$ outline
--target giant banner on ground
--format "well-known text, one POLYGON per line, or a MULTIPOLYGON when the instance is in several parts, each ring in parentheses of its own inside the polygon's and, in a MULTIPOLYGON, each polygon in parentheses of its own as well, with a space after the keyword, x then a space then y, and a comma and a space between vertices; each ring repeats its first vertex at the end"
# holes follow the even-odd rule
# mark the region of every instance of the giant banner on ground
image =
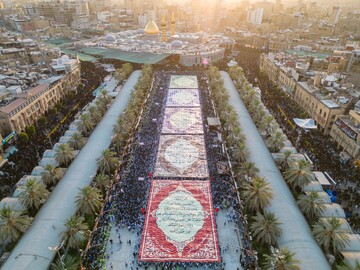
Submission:
POLYGON ((214 219, 210 185, 209 181, 190 181, 154 180, 151 187, 142 239, 139 252, 139 261, 172 261, 195 262, 220 262, 220 256, 215 221, 214 219))
POLYGON ((206 178, 209 176, 206 156, 206 153, 203 135, 162 135, 160 138, 154 175, 156 177, 202 178, 206 178))
POLYGON ((168 107, 200 107, 199 91, 196 89, 169 89, 168 92, 167 100, 166 105, 168 107))
POLYGON ((166 107, 164 114, 164 118, 162 128, 162 134, 203 134, 203 129, 201 112, 201 108, 172 108, 166 107))
POLYGON ((172 74, 169 88, 198 88, 197 76, 181 75, 173 75, 172 74))

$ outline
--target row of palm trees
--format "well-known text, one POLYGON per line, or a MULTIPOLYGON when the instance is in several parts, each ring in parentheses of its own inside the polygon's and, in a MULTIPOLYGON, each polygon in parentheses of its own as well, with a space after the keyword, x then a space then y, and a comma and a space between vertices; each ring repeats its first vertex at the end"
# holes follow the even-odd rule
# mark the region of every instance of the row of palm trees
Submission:
MULTIPOLYGON (((36 213, 40 207, 48 198, 50 192, 61 179, 65 173, 66 169, 71 163, 75 157, 75 151, 80 150, 86 144, 87 138, 93 129, 102 118, 111 102, 112 98, 108 95, 107 91, 103 90, 95 101, 95 103, 88 106, 86 111, 81 115, 77 127, 79 132, 75 132, 68 143, 63 143, 56 146, 55 153, 55 159, 59 166, 51 164, 46 165, 41 175, 41 182, 36 177, 27 180, 25 184, 20 187, 19 202, 28 210, 21 210, 5 207, 0 210, 0 242, 7 244, 11 244, 15 243, 31 224, 32 218, 36 213)), ((94 186, 87 186, 80 190, 76 200, 80 215, 84 215, 88 221, 93 221, 95 214, 100 208, 105 190, 110 181, 110 177, 104 174, 114 169, 119 160, 113 156, 117 154, 106 149, 98 160, 99 171, 102 172, 96 176, 94 186), (105 162, 109 159, 109 163, 105 162)), ((64 223, 67 229, 64 236, 68 243, 66 254, 69 248, 78 248, 83 244, 89 235, 88 226, 83 216, 73 216, 64 223)), ((70 256, 65 262, 76 262, 79 266, 79 260, 75 259, 70 256)), ((60 264, 54 264, 54 270, 60 264)), ((61 262, 59 269, 64 269, 61 262)))
MULTIPOLYGON (((273 196, 272 191, 266 179, 258 176, 257 173, 259 172, 254 163, 246 162, 249 153, 246 144, 245 137, 242 132, 238 122, 237 115, 233 107, 228 104, 229 96, 224 86, 219 72, 217 68, 213 66, 209 68, 209 83, 212 97, 215 103, 217 110, 221 112, 219 117, 223 127, 223 132, 233 165, 241 196, 245 202, 245 208, 248 215, 252 217, 250 224, 250 229, 255 241, 262 246, 261 250, 268 248, 272 245, 276 245, 276 238, 281 235, 280 225, 274 213, 265 210, 270 203, 273 196)), ((263 266, 267 269, 298 269, 298 260, 295 259, 293 253, 286 249, 282 249, 277 252, 282 254, 281 256, 267 255, 263 261, 263 266)))
MULTIPOLYGON (((149 90, 151 85, 153 69, 151 65, 144 65, 141 70, 141 75, 132 93, 131 99, 126 110, 118 119, 114 127, 113 132, 114 134, 111 147, 114 151, 107 149, 104 150, 101 157, 97 160, 98 168, 98 173, 93 184, 97 188, 96 193, 101 195, 102 200, 95 200, 101 204, 96 204, 96 208, 92 210, 98 211, 103 204, 102 202, 107 201, 108 192, 114 183, 115 176, 118 172, 121 165, 118 156, 126 152, 125 148, 131 143, 133 135, 136 129, 136 123, 140 115, 141 109, 144 105, 144 100, 149 90)), ((104 253, 103 256, 105 256, 107 238, 109 233, 110 226, 101 232, 105 235, 101 249, 104 253)), ((99 262, 99 267, 101 267, 105 260, 98 258, 99 262)), ((95 196, 95 191, 92 192, 93 196, 95 196)), ((97 230, 96 225, 93 231, 97 230)), ((91 245, 91 238, 88 244, 91 245)))
MULTIPOLYGON (((91 234, 89 230, 94 225, 94 221, 100 211, 107 193, 111 184, 111 179, 113 179, 115 170, 119 164, 118 153, 109 149, 104 149, 101 155, 97 160, 98 172, 91 185, 82 188, 76 198, 76 203, 79 210, 77 214, 70 218, 65 222, 66 230, 63 238, 67 240, 67 248, 65 252, 65 256, 69 248, 73 249, 77 257, 66 256, 64 261, 58 260, 52 265, 52 269, 65 269, 60 267, 65 263, 77 270, 80 263, 80 255, 78 252, 88 241, 91 234)), ((95 125, 93 123, 98 119, 100 120, 111 100, 107 98, 109 96, 102 90, 100 97, 100 101, 95 103, 97 106, 102 105, 101 108, 105 108, 105 110, 93 110, 93 106, 88 107, 86 116, 81 115, 81 122, 77 125, 82 134, 75 133, 72 137, 71 145, 75 148, 81 147, 86 141, 82 135, 86 135, 90 134, 95 125)), ((132 120, 128 115, 130 110, 128 109, 119 119, 125 118, 130 121, 125 123, 123 130, 114 127, 113 147, 122 145, 124 137, 120 138, 116 132, 120 132, 125 135, 130 131, 126 128, 131 126, 132 120)), ((131 64, 124 64, 121 69, 117 69, 114 77, 121 81, 125 80, 133 71, 131 64)), ((145 66, 144 70, 148 71, 150 69, 145 66)), ((132 105, 134 97, 130 103, 132 105)), ((135 87, 136 90, 140 89, 135 87)))
MULTIPOLYGON (((318 192, 312 191, 308 193, 296 195, 315 178, 311 170, 311 165, 308 161, 302 160, 293 160, 291 151, 284 151, 281 159, 278 163, 284 178, 297 198, 297 203, 310 224, 312 224, 312 230, 314 237, 318 243, 324 250, 328 254, 338 255, 338 251, 346 247, 349 243, 348 231, 344 230, 342 224, 342 220, 336 217, 328 218, 320 218, 325 209, 325 201, 318 192)), ((260 131, 265 135, 266 142, 271 151, 278 152, 285 144, 286 136, 279 130, 279 126, 272 115, 268 112, 266 108, 262 103, 260 95, 249 85, 240 67, 236 66, 229 69, 229 73, 255 122, 260 131)))
MULTIPOLYGON (((113 174, 119 162, 118 153, 105 148, 101 155, 97 160, 98 172, 91 185, 82 188, 76 198, 76 203, 79 210, 77 214, 70 218, 65 222, 66 230, 64 236, 67 241, 67 248, 64 255, 67 255, 67 251, 70 247, 75 253, 77 257, 68 256, 62 262, 59 258, 52 266, 53 269, 63 269, 62 264, 66 263, 72 269, 78 269, 80 262, 80 255, 78 252, 88 241, 91 234, 89 229, 94 225, 94 221, 100 210, 109 187, 113 178, 113 174)), ((95 126, 97 121, 101 119, 103 114, 106 112, 106 108, 111 100, 109 99, 107 94, 101 90, 100 101, 95 102, 97 106, 105 110, 95 110, 94 104, 87 108, 88 114, 84 114, 80 116, 80 121, 77 127, 82 133, 76 133, 72 135, 71 146, 77 149, 83 146, 87 142, 83 135, 89 135, 95 126)), ((131 64, 124 64, 121 69, 116 69, 115 78, 119 81, 123 81, 132 73, 133 69, 131 64)), ((119 138, 114 134, 113 143, 118 141, 119 138)))

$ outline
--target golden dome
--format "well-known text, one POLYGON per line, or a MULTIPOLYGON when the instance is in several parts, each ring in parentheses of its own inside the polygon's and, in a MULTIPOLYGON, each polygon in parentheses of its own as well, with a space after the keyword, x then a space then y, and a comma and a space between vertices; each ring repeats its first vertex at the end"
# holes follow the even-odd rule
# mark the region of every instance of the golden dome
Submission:
POLYGON ((151 20, 152 21, 149 21, 145 27, 144 31, 146 35, 147 34, 153 35, 155 34, 159 34, 159 29, 155 22, 151 20))

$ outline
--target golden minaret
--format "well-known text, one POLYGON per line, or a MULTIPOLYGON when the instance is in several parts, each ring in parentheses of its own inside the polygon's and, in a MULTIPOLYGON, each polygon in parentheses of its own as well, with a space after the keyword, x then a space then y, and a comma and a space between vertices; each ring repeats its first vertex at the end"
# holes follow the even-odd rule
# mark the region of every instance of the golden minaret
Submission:
POLYGON ((166 38, 167 40, 166 35, 166 26, 165 15, 164 17, 163 15, 161 24, 162 32, 162 41, 165 42, 167 41, 166 38))

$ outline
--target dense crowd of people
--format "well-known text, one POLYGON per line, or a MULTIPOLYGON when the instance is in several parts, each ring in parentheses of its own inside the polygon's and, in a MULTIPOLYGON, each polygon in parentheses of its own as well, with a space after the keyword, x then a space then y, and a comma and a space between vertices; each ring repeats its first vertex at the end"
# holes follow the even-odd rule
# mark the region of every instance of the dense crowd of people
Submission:
MULTIPOLYGON (((194 266, 203 269, 223 269, 225 263, 164 262, 138 262, 137 259, 144 220, 142 209, 146 209, 151 180, 154 171, 167 93, 171 72, 158 71, 155 75, 154 87, 142 116, 140 125, 132 140, 131 149, 122 164, 122 169, 118 176, 119 181, 114 185, 103 215, 99 217, 98 229, 93 232, 91 241, 82 263, 92 269, 98 269, 109 256, 106 251, 110 226, 116 226, 116 232, 125 227, 132 233, 137 233, 137 243, 125 243, 131 245, 133 250, 132 256, 124 267, 137 270, 136 266, 147 269, 150 265, 158 269, 183 269, 194 266)), ((236 192, 231 181, 230 175, 218 175, 216 162, 224 159, 216 132, 211 132, 205 123, 205 140, 208 166, 211 183, 212 194, 214 207, 219 209, 228 208, 236 209, 228 212, 227 222, 235 224, 234 234, 237 230, 243 233, 241 247, 236 247, 240 260, 245 269, 253 269, 254 255, 251 249, 251 242, 247 233, 247 222, 241 214, 236 192)), ((199 86, 204 124, 207 117, 214 117, 215 113, 210 100, 206 76, 203 72, 199 73, 190 72, 191 75, 198 75, 199 86)), ((119 234, 119 240, 123 245, 124 237, 119 234)), ((220 250, 227 253, 228 247, 224 246, 220 250)))
POLYGON ((240 55, 235 59, 243 69, 249 82, 261 89, 262 99, 264 103, 274 116, 292 143, 297 146, 301 153, 305 153, 310 157, 316 169, 322 171, 326 171, 337 183, 334 194, 338 194, 337 198, 344 208, 348 216, 350 216, 349 220, 352 227, 357 230, 360 228, 360 219, 358 213, 358 208, 360 200, 360 194, 355 190, 360 184, 360 169, 353 166, 351 160, 344 164, 340 162, 339 150, 332 138, 318 130, 302 131, 293 128, 289 123, 294 118, 308 117, 306 114, 288 94, 278 88, 268 79, 266 75, 260 73, 259 64, 260 54, 264 52, 252 48, 239 46, 237 49, 240 55))

